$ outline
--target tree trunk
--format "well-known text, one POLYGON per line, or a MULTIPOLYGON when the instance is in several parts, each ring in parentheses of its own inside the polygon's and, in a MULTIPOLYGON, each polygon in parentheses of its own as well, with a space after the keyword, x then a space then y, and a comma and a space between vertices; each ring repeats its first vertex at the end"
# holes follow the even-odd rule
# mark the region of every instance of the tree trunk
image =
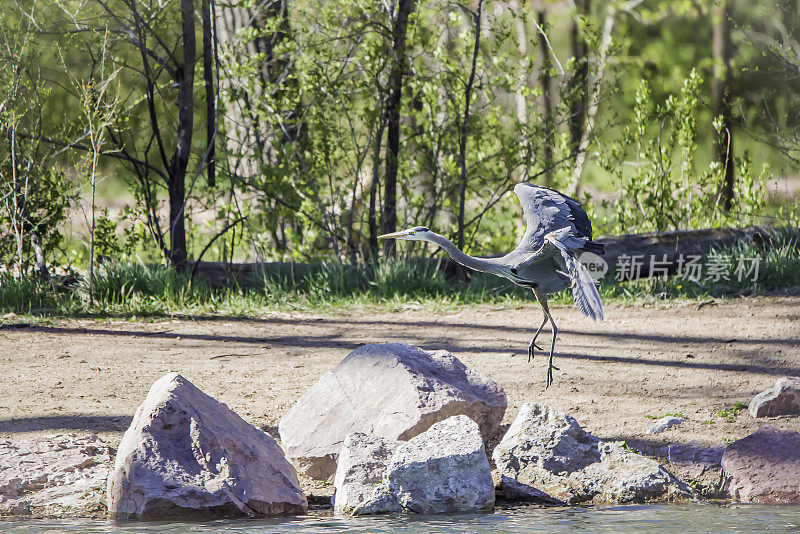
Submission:
POLYGON ((214 73, 214 48, 213 41, 215 37, 212 33, 211 10, 211 0, 202 0, 201 8, 203 41, 203 62, 206 105, 206 169, 208 186, 215 187, 215 145, 217 126, 216 94, 213 77, 214 73))
POLYGON ((569 109, 568 124, 570 135, 570 144, 573 160, 577 157, 581 137, 584 130, 584 124, 587 111, 589 97, 588 54, 588 46, 580 34, 579 25, 579 17, 587 15, 589 7, 589 0, 575 0, 576 12, 572 20, 570 36, 571 40, 572 54, 575 59, 574 72, 567 85, 567 92, 569 99, 569 109))
POLYGON ((45 255, 40 239, 37 233, 33 231, 29 232, 32 246, 34 250, 37 265, 40 275, 44 281, 50 281, 51 276, 47 267, 45 255))
POLYGON ((380 154, 383 141, 385 126, 385 121, 383 111, 381 114, 373 143, 372 166, 372 178, 370 186, 368 214, 368 221, 370 260, 373 264, 377 260, 379 247, 378 243, 377 204, 377 189, 379 184, 380 164, 380 154))
POLYGON ((538 20, 539 26, 542 30, 540 33, 540 44, 542 56, 542 63, 540 79, 543 98, 542 102, 543 106, 543 121, 545 129, 543 144, 544 185, 548 187, 552 186, 553 145, 555 133, 552 104, 552 79, 550 73, 552 66, 551 57, 549 51, 549 46, 545 35, 546 21, 546 11, 542 10, 538 12, 538 20))
MULTIPOLYGON (((403 78, 407 70, 406 45, 406 39, 408 20, 415 7, 415 0, 398 0, 398 13, 394 22, 392 54, 394 59, 389 75, 389 92, 386 105, 387 123, 387 132, 386 165, 384 193, 384 203, 382 223, 382 229, 384 233, 396 232, 397 226, 397 178, 399 153, 401 100, 403 85, 403 78)), ((385 253, 390 256, 395 255, 395 240, 385 240, 385 253)))
POLYGON ((602 82, 607 61, 607 56, 611 43, 611 39, 616 13, 616 9, 613 5, 609 5, 605 18, 603 32, 601 39, 597 70, 589 84, 591 92, 587 114, 586 126, 581 134, 577 148, 572 178, 566 190, 567 194, 573 196, 578 195, 587 151, 594 131, 595 118, 599 108, 600 95, 602 87, 602 82))
POLYGON ((193 88, 196 48, 193 0, 181 0, 183 56, 183 65, 179 72, 181 77, 178 90, 178 122, 175 154, 169 176, 168 188, 170 211, 170 262, 181 270, 185 267, 187 256, 185 228, 185 176, 191 151, 194 105, 193 88))
POLYGON ((715 157, 722 167, 724 177, 719 190, 719 195, 723 208, 727 211, 732 210, 734 190, 734 172, 732 126, 733 122, 731 114, 729 98, 729 87, 732 50, 730 35, 730 24, 728 3, 723 0, 714 12, 713 45, 714 62, 712 86, 712 101, 714 118, 721 118, 722 127, 715 140, 715 157))
POLYGON ((464 246, 464 235, 465 227, 464 223, 465 209, 465 202, 467 181, 466 158, 466 145, 470 114, 470 104, 476 72, 480 40, 483 0, 478 0, 477 12, 473 15, 474 21, 474 30, 475 34, 471 62, 471 67, 469 77, 465 88, 464 109, 463 119, 460 126, 459 153, 460 170, 457 245, 462 250, 464 246))

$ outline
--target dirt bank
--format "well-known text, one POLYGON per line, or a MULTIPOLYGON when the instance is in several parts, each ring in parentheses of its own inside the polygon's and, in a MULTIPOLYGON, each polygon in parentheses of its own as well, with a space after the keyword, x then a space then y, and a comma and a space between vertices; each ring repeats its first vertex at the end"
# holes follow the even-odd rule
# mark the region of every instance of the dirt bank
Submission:
MULTIPOLYGON (((527 363, 527 344, 542 315, 535 303, 519 308, 477 307, 438 313, 410 308, 394 312, 354 312, 329 315, 278 313, 245 319, 194 317, 149 322, 109 320, 62 320, 22 327, 2 326, 0 334, 0 438, 49 431, 95 432, 116 444, 152 383, 168 371, 178 371, 253 423, 274 434, 278 420, 313 382, 355 347, 368 342, 406 341, 428 349, 446 348, 467 364, 499 382, 508 394, 507 424, 524 401, 545 402, 572 414, 589 431, 607 440, 624 440, 642 451, 690 457, 699 448, 721 452, 727 443, 751 433, 764 422, 753 420, 746 411, 736 414, 730 410, 736 402, 746 403, 782 375, 800 375, 800 298, 775 297, 711 302, 700 307, 696 302, 653 306, 608 306, 604 323, 591 323, 571 307, 554 308, 559 334, 554 386, 545 390, 545 356, 527 363), (646 434, 655 417, 676 413, 687 416, 686 424, 654 437, 646 434), (719 410, 729 410, 727 418, 719 410)), ((797 416, 769 421, 780 428, 800 430, 797 416)))

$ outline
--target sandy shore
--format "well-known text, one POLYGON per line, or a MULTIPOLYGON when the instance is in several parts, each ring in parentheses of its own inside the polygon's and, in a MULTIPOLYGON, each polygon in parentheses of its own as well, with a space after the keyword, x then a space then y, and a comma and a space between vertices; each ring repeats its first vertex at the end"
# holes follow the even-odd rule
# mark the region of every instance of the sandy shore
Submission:
MULTIPOLYGON (((346 312, 334 316, 305 313, 277 313, 245 319, 194 317, 149 322, 109 320, 58 320, 44 324, 0 326, 0 438, 47 432, 95 432, 116 445, 152 383, 165 373, 176 370, 254 424, 275 435, 278 420, 316 379, 358 345, 371 342, 406 341, 427 349, 445 349, 505 387, 509 405, 504 423, 512 421, 523 401, 544 402, 573 415, 585 429, 607 440, 623 440, 648 454, 661 450, 667 444, 718 451, 766 423, 752 419, 746 410, 728 420, 717 412, 745 402, 784 375, 800 376, 800 297, 769 297, 704 303, 688 302, 651 306, 608 306, 604 323, 592 323, 571 307, 553 308, 559 331, 554 385, 545 390, 546 357, 540 356, 527 363, 527 344, 542 315, 536 304, 519 307, 473 307, 438 313, 409 308, 394 312, 346 312), (645 434, 655 417, 675 413, 686 415, 686 424, 656 436, 645 434)), ((766 422, 785 429, 800 430, 798 417, 783 417, 766 422)))

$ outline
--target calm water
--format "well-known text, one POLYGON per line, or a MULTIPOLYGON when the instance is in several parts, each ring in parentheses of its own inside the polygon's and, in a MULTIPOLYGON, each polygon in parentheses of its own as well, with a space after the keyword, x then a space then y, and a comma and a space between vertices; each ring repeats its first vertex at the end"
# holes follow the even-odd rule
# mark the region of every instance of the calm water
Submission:
POLYGON ((722 532, 729 533, 800 532, 800 507, 769 507, 750 505, 720 506, 707 504, 701 505, 626 506, 600 508, 539 509, 525 508, 499 511, 493 514, 420 517, 408 516, 397 517, 341 518, 319 515, 293 519, 216 521, 203 523, 139 523, 117 524, 101 521, 38 520, 21 522, 0 521, 0 531, 31 534, 50 533, 166 533, 170 534, 207 533, 275 534, 404 533, 413 534, 446 533, 507 533, 512 534, 582 532, 609 533, 644 532, 648 534, 673 532, 688 533, 698 532, 703 533, 722 532))

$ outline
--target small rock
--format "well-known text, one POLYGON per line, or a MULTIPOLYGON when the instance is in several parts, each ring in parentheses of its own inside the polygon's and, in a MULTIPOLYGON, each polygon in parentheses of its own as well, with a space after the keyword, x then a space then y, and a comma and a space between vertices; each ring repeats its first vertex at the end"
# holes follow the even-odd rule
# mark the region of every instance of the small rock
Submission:
POLYGON ((764 391, 753 398, 749 405, 749 411, 754 418, 765 417, 771 417, 781 415, 795 415, 800 414, 800 377, 783 377, 778 379, 773 387, 764 391))
POLYGON ((119 447, 114 470, 108 480, 108 509, 111 517, 151 519, 178 517, 214 517, 287 515, 304 513, 307 509, 307 501, 301 490, 296 473, 273 438, 245 421, 226 406, 207 395, 183 377, 171 372, 153 384, 144 402, 139 408, 119 447))
POLYGON ((333 502, 335 514, 365 515, 400 511, 401 507, 384 482, 386 468, 392 453, 398 446, 397 442, 361 433, 354 433, 347 436, 340 454, 334 484, 336 489, 333 502))
POLYGON ((675 426, 681 425, 685 421, 682 418, 673 416, 666 416, 657 420, 651 428, 646 433, 651 435, 658 434, 666 430, 675 426))
POLYGON ((626 449, 619 443, 605 442, 582 430, 575 418, 546 406, 526 403, 493 454, 494 461, 500 474, 543 492, 552 497, 571 504, 589 502, 597 504, 608 503, 645 502, 691 497, 691 489, 656 462, 626 449))
POLYGON ((458 415, 435 424, 425 432, 398 446, 387 467, 385 476, 389 490, 404 509, 423 514, 487 511, 493 509, 495 494, 491 472, 478 425, 466 416, 458 415))
POLYGON ((0 441, 0 515, 36 515, 65 517, 94 515, 105 512, 105 481, 110 471, 111 451, 107 444, 96 435, 78 436, 71 434, 57 434, 51 436, 15 439, 11 441, 0 441))
POLYGON ((301 472, 315 479, 328 480, 335 474, 338 455, 346 436, 354 432, 362 432, 392 440, 408 440, 427 430, 431 425, 455 415, 463 414, 474 420, 487 440, 497 433, 507 405, 505 393, 496 383, 467 367, 455 357, 444 351, 427 352, 407 343, 366 344, 353 351, 333 369, 322 376, 314 386, 303 395, 278 424, 281 441, 287 453, 301 472))
POLYGON ((769 504, 777 504, 800 503, 800 433, 791 431, 783 431, 765 425, 754 433, 731 444, 725 451, 722 458, 722 466, 729 492, 732 498, 739 501, 769 504))

